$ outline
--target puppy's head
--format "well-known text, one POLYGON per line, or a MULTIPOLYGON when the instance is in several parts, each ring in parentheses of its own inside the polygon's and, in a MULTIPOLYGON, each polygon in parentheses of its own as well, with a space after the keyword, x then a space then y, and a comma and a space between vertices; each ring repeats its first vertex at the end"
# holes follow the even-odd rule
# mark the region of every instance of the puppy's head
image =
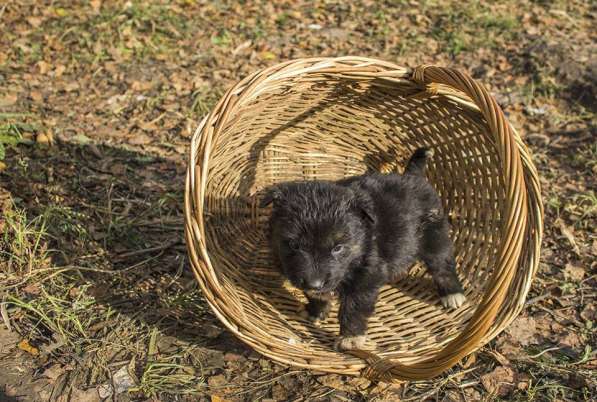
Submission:
POLYGON ((333 291, 348 273, 351 262, 363 256, 366 251, 370 225, 373 220, 372 209, 350 189, 330 182, 297 182, 283 184, 270 189, 262 200, 262 207, 273 202, 273 210, 271 220, 271 231, 273 251, 279 260, 282 272, 293 285, 306 291, 318 293, 333 291))

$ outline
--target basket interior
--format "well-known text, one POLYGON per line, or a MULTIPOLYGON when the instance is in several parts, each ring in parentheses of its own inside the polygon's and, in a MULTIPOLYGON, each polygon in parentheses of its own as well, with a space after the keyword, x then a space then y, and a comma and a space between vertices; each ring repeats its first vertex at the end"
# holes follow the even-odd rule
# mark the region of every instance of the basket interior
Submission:
POLYGON ((332 346, 339 332, 336 304, 329 319, 319 326, 314 326, 300 316, 305 300, 301 293, 285 285, 272 261, 266 236, 270 209, 259 209, 258 193, 270 184, 297 179, 336 179, 365 172, 391 168, 400 171, 414 149, 421 146, 432 146, 435 152, 428 165, 427 176, 439 193, 450 216, 459 272, 468 300, 459 310, 449 311, 442 308, 433 283, 420 265, 413 267, 409 276, 396 285, 383 287, 367 334, 379 356, 398 358, 403 363, 417 362, 429 357, 462 331, 482 297, 496 259, 501 240, 501 217, 505 197, 499 163, 487 126, 479 112, 443 96, 416 96, 420 89, 408 83, 390 89, 375 83, 298 80, 291 86, 262 93, 248 103, 237 105, 214 142, 209 159, 204 214, 208 257, 226 294, 228 308, 238 319, 236 324, 246 332, 269 337, 271 350, 295 351, 297 362, 309 364, 315 359, 330 358, 326 363, 329 369, 341 355, 333 351, 332 346))

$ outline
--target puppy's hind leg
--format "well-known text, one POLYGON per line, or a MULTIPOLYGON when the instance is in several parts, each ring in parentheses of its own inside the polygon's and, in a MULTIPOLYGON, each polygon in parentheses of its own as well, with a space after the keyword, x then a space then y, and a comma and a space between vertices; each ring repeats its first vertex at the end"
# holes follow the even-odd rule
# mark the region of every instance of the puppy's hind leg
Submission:
POLYGON ((452 243, 448 235, 447 224, 444 220, 440 222, 430 223, 425 229, 423 239, 423 246, 420 252, 421 259, 424 261, 436 284, 443 306, 447 308, 458 308, 464 303, 465 299, 462 286, 455 270, 455 262, 452 243))

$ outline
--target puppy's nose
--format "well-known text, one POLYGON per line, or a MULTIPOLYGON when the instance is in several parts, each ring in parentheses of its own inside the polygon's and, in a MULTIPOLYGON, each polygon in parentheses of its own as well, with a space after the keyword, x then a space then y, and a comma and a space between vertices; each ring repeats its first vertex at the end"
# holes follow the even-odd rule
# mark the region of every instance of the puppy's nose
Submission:
POLYGON ((309 289, 318 290, 322 288, 324 284, 324 281, 321 279, 316 279, 308 282, 309 289))

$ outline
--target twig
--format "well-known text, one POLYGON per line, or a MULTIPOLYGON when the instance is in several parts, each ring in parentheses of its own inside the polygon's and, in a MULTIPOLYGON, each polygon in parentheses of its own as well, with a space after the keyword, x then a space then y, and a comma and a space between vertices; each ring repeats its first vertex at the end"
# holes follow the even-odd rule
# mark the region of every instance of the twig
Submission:
POLYGON ((572 322, 574 324, 578 327, 582 329, 584 328, 584 325, 577 320, 571 317, 567 317, 559 314, 554 311, 539 305, 539 306, 536 307, 547 312, 556 318, 572 322))
POLYGON ((93 272, 110 274, 121 273, 129 271, 139 267, 158 257, 156 256, 150 257, 144 260, 126 268, 117 270, 109 270, 85 267, 71 266, 48 268, 36 270, 27 275, 24 279, 17 283, 4 287, 2 289, 12 289, 24 284, 28 281, 33 277, 45 272, 53 271, 52 274, 42 279, 39 283, 41 283, 58 275, 65 272, 73 270, 93 272))
POLYGON ((538 302, 550 297, 551 295, 547 293, 546 293, 530 299, 525 302, 525 305, 529 306, 530 305, 538 303, 538 302))
POLYGON ((125 259, 134 256, 151 252, 155 251, 159 251, 167 249, 181 242, 178 238, 177 240, 171 242, 160 246, 157 246, 145 249, 133 251, 117 255, 115 259, 116 261, 125 259))
POLYGON ((534 355, 532 355, 528 356, 528 357, 533 359, 538 357, 548 352, 558 350, 563 348, 560 347, 550 347, 552 348, 548 348, 534 355))

